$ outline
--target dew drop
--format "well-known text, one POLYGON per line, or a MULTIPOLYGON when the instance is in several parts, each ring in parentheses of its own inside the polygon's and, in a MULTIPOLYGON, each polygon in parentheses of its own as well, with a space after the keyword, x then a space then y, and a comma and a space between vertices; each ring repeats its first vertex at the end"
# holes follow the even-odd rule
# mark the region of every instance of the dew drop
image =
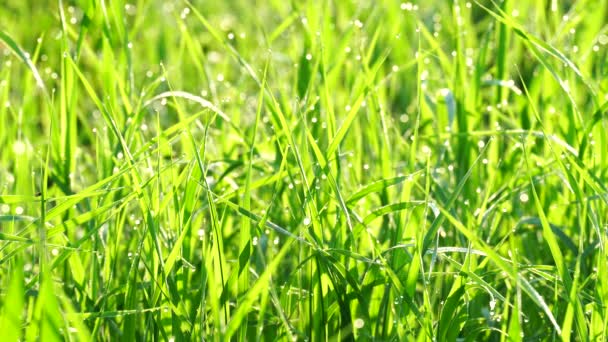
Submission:
POLYGON ((400 8, 405 11, 412 11, 413 7, 413 4, 409 2, 405 3, 401 3, 400 8))
POLYGON ((15 154, 16 155, 21 155, 25 153, 26 151, 26 144, 23 142, 19 140, 18 140, 14 142, 13 147, 13 151, 15 154))

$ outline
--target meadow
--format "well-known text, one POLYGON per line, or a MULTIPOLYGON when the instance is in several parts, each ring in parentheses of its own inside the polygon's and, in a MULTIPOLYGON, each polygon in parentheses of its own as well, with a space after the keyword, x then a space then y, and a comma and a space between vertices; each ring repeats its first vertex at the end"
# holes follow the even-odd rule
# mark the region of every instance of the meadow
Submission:
POLYGON ((185 0, 4 0, 0 5, 0 333, 4 341, 341 341, 608 341, 608 96, 608 0, 433 0, 221 1, 185 0))

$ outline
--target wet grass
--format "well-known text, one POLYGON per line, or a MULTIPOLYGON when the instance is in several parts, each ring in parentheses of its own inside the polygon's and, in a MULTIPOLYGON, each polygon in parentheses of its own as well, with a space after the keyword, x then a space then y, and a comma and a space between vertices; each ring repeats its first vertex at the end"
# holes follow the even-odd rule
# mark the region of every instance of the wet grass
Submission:
POLYGON ((338 1, 155 1, 17 1, 0 6, 0 228, 0 331, 7 340, 270 340, 603 341, 607 339, 608 120, 607 1, 338 1))

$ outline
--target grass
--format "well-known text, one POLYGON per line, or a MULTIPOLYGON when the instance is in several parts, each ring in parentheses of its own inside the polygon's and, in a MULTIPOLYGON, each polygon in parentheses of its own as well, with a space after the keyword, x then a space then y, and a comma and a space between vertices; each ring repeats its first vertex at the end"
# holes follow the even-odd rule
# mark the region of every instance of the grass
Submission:
POLYGON ((606 0, 547 1, 264 1, 86 1, 15 1, 0 7, 0 297, 0 330, 7 340, 211 340, 536 341, 605 341, 608 337, 608 236, 608 89, 606 0))

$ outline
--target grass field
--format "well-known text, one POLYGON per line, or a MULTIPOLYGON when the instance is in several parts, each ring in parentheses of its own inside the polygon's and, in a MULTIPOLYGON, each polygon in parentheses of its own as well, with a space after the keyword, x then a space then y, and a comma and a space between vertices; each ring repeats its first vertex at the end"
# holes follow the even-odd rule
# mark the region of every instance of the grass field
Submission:
POLYGON ((347 0, 319 1, 85 0, 2 1, 0 9, 0 333, 4 341, 102 340, 147 341, 291 341, 607 341, 608 331, 608 0, 465 1, 461 0, 403 1, 347 0))

